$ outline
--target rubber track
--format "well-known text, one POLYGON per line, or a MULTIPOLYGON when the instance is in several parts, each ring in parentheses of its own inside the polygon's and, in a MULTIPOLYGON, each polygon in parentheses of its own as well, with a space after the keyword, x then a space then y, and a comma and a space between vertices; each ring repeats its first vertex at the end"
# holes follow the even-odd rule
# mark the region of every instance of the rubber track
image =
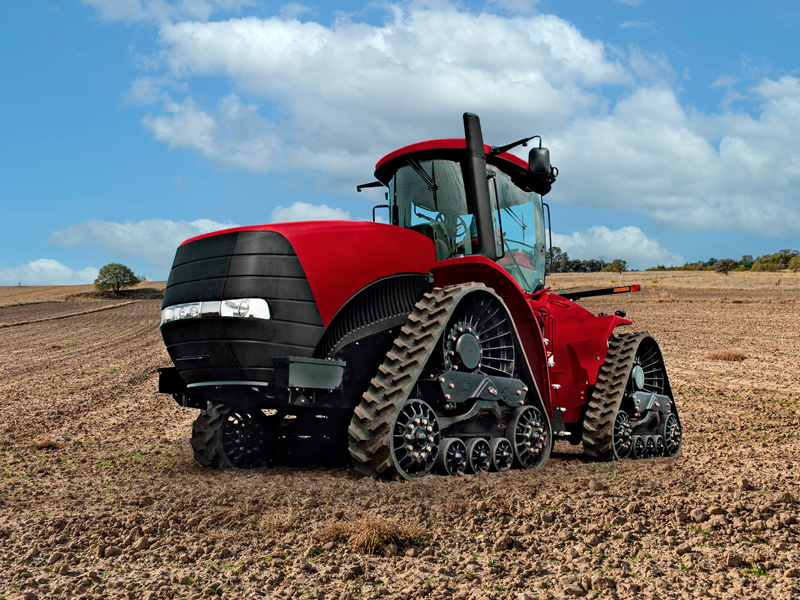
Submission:
POLYGON ((222 430, 232 407, 222 404, 209 402, 206 410, 201 411, 193 424, 191 442, 195 460, 203 466, 213 468, 220 468, 232 466, 225 453, 222 442, 222 430))
POLYGON ((488 288, 476 282, 436 289, 425 294, 412 311, 367 390, 356 407, 348 430, 350 455, 357 470, 372 477, 389 478, 403 477, 396 470, 392 459, 390 444, 392 425, 397 408, 408 398, 459 300, 468 292, 488 288))
POLYGON ((583 441, 584 451, 592 460, 609 461, 615 459, 612 440, 614 420, 624 394, 637 349, 642 341, 651 335, 642 331, 642 333, 622 334, 611 339, 605 360, 599 371, 596 386, 587 407, 583 428, 583 441))

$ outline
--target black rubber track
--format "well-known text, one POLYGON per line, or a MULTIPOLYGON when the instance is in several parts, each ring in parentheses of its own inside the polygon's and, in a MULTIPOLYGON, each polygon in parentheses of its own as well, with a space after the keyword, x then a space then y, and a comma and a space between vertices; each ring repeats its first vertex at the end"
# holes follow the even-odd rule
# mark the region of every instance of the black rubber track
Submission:
POLYGON ((373 477, 394 479, 403 477, 395 467, 391 452, 391 433, 396 410, 408 397, 419 378, 428 359, 436 347, 450 317, 462 296, 476 290, 487 290, 486 286, 475 282, 437 289, 425 294, 412 311, 367 390, 356 407, 348 430, 349 440, 349 452, 358 471, 373 477))
POLYGON ((585 454, 593 460, 602 461, 616 460, 612 437, 614 421, 622 400, 638 347, 644 339, 653 337, 645 332, 639 333, 621 334, 611 339, 605 360, 600 369, 596 385, 588 405, 583 427, 583 444, 585 454))

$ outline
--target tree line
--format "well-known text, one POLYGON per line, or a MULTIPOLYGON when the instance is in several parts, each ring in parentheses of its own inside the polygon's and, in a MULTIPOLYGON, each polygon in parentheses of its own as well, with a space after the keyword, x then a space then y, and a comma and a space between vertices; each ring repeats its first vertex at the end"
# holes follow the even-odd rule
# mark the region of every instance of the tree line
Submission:
MULTIPOLYGON (((719 259, 711 258, 706 261, 699 261, 695 263, 687 263, 681 266, 672 266, 658 265, 645 270, 650 271, 714 271, 725 274, 738 271, 780 271, 786 269, 800 271, 800 251, 787 249, 783 249, 773 254, 765 254, 754 259, 752 255, 743 255, 739 261, 729 258, 719 259)), ((547 267, 549 272, 554 273, 622 272, 627 270, 627 262, 618 258, 608 262, 602 257, 586 260, 572 259, 559 247, 553 246, 547 257, 547 267)))
POLYGON ((719 259, 711 258, 706 261, 699 261, 695 263, 687 263, 681 266, 673 266, 667 267, 660 265, 647 269, 649 271, 714 271, 722 273, 752 271, 773 272, 790 269, 796 272, 800 270, 800 251, 787 249, 783 249, 773 254, 765 254, 754 259, 752 255, 743 255, 739 261, 729 258, 719 259))

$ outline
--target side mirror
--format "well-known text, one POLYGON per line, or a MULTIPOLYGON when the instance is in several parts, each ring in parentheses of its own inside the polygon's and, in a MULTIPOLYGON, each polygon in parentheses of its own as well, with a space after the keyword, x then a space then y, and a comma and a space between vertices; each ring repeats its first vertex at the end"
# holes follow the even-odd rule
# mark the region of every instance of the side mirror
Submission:
POLYGON ((551 170, 549 149, 540 147, 538 148, 530 149, 528 160, 529 170, 533 176, 544 176, 546 177, 550 175, 551 170))
POLYGON ((528 156, 529 171, 531 176, 530 181, 530 187, 534 192, 543 196, 549 193, 559 171, 550 165, 550 154, 548 149, 545 148, 541 147, 531 149, 528 156))

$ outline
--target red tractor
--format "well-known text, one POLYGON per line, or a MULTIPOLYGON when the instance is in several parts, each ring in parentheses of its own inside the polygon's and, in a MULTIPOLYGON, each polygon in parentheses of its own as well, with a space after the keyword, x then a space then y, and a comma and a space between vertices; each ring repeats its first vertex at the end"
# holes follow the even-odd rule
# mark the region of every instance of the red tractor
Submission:
POLYGON ((499 147, 484 146, 478 116, 464 114, 465 138, 414 143, 379 160, 371 187, 386 187, 390 222, 305 222, 239 227, 189 239, 178 248, 164 296, 160 329, 174 366, 160 370, 159 392, 171 394, 180 405, 200 409, 191 440, 197 462, 210 467, 321 463, 349 456, 357 470, 374 477, 417 478, 436 472, 444 474, 539 467, 548 459, 555 438, 583 444, 586 454, 597 461, 675 455, 681 449, 681 426, 659 346, 647 333, 614 335, 615 327, 631 323, 623 313, 594 315, 574 302, 577 298, 639 289, 635 286, 558 295, 545 288, 546 247, 543 197, 558 175, 541 143, 530 151, 528 164, 507 151, 534 138, 499 147))

